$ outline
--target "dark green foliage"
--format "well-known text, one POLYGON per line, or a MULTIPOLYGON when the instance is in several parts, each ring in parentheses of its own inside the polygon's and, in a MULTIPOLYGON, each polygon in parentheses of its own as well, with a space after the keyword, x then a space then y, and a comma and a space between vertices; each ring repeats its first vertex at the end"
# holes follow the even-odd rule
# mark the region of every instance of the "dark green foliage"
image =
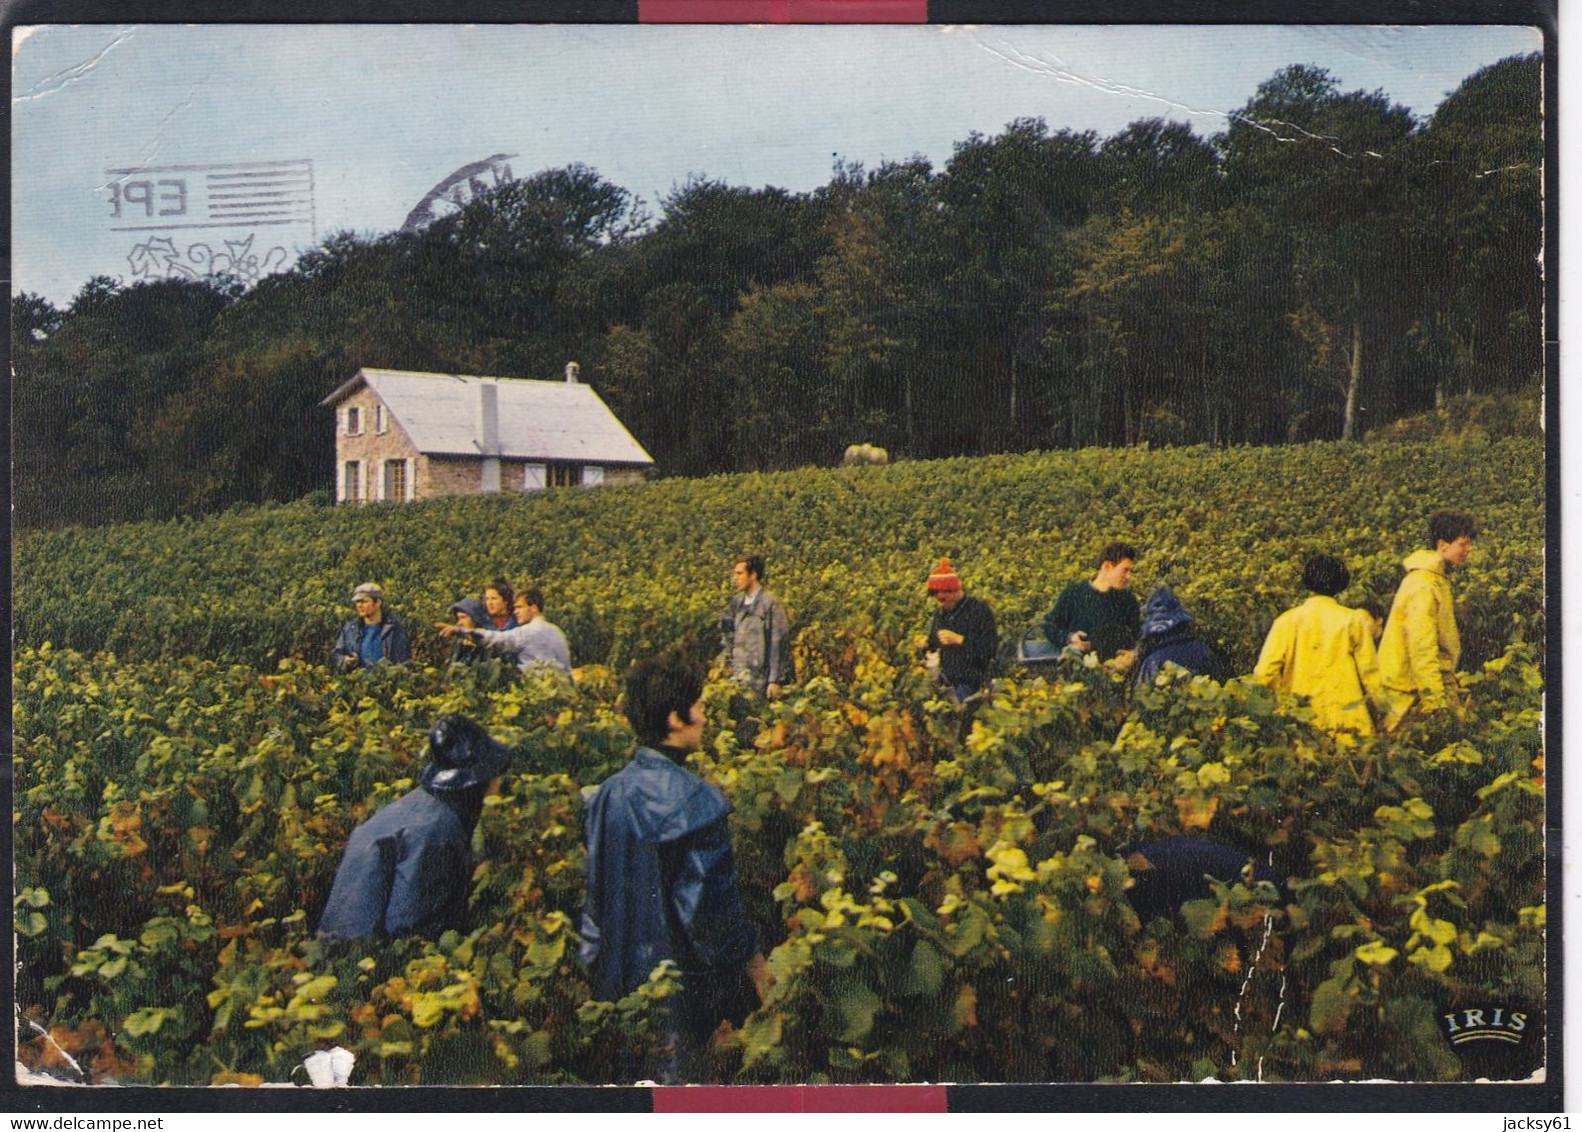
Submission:
POLYGON ((90 282, 64 311, 26 294, 12 300, 17 524, 28 527, 155 518, 300 497, 330 484, 332 418, 317 402, 362 366, 552 378, 570 358, 671 476, 832 464, 848 443, 873 442, 912 458, 1132 443, 1222 445, 1352 437, 1455 396, 1534 388, 1543 362, 1541 58, 1509 58, 1472 76, 1423 122, 1379 92, 1345 91, 1322 69, 1290 66, 1260 85, 1223 134, 1204 140, 1183 124, 1147 118, 1106 140, 1025 118, 961 141, 941 170, 918 158, 869 170, 839 162, 827 186, 802 194, 693 177, 658 202, 655 219, 633 195, 577 164, 504 185, 422 231, 367 237, 340 232, 246 294, 232 284, 90 282))

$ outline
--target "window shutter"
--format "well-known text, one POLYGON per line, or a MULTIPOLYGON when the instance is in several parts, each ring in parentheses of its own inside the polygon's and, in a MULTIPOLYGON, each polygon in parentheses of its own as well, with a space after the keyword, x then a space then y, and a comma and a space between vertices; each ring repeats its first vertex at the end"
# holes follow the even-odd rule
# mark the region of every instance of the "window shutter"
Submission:
POLYGON ((368 461, 360 461, 356 464, 358 476, 358 484, 357 495, 359 502, 366 502, 368 498, 368 487, 367 483, 368 473, 368 461))
POLYGON ((348 474, 348 467, 345 463, 337 467, 337 473, 335 477, 336 487, 336 503, 344 503, 346 499, 346 489, 348 474))
POLYGON ((604 468, 600 466, 588 465, 583 467, 582 486, 589 487, 602 485, 604 477, 604 468))
POLYGON ((524 466, 524 476, 523 487, 524 491, 539 491, 544 489, 546 485, 546 465, 539 463, 529 463, 524 466))
POLYGON ((405 499, 410 502, 415 499, 415 471, 413 458, 405 458, 406 471, 405 480, 405 499))
POLYGON ((375 469, 374 500, 384 500, 387 488, 386 481, 386 460, 381 459, 374 462, 375 469))

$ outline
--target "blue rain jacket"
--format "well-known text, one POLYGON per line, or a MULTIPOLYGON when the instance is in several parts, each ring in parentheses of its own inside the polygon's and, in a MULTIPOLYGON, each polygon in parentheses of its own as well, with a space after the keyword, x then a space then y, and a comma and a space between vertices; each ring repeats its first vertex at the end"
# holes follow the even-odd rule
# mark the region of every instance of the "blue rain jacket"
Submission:
POLYGON ((1133 871, 1134 886, 1127 896, 1144 925, 1155 916, 1177 914, 1184 901, 1213 897, 1208 877, 1231 885, 1243 879, 1243 871, 1251 863, 1253 881, 1268 881, 1284 892, 1284 887, 1275 868, 1243 851, 1210 839, 1190 836, 1178 836, 1138 847, 1135 852, 1145 858, 1150 867, 1133 871))
POLYGON ((415 935, 434 939, 447 929, 465 930, 472 868, 469 832, 453 806, 420 787, 385 807, 353 831, 349 839, 318 929, 323 933, 342 938, 415 935))
POLYGON ((1138 684, 1151 684, 1167 662, 1174 663, 1194 674, 1206 674, 1218 680, 1226 679, 1228 674, 1210 648, 1193 635, 1193 618, 1168 586, 1161 585, 1150 596, 1142 610, 1141 632, 1138 643, 1139 657, 1134 679, 1138 684))
POLYGON ((600 785, 585 812, 587 895, 581 922, 581 956, 591 971, 595 994, 602 1000, 617 1000, 641 985, 660 962, 671 958, 682 971, 685 990, 676 1006, 677 1018, 687 1029, 711 1030, 721 1016, 706 1017, 719 984, 737 979, 744 965, 758 950, 758 931, 747 918, 739 893, 726 819, 731 808, 719 790, 653 749, 640 746, 627 766, 600 785))

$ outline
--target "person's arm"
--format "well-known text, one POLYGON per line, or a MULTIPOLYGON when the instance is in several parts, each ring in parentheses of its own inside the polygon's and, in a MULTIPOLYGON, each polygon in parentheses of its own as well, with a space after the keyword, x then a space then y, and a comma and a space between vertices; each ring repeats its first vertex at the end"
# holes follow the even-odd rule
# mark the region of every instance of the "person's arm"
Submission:
POLYGON ((1292 641, 1292 632, 1289 618, 1282 616, 1276 618, 1264 643, 1252 675, 1253 682, 1276 688, 1282 684, 1292 641))
POLYGON ((501 653, 518 654, 524 647, 531 623, 514 628, 503 630, 476 628, 460 630, 460 634, 492 651, 501 653))
POLYGON ((721 644, 718 662, 728 675, 730 675, 734 660, 734 640, 736 613, 738 606, 735 596, 728 600, 727 606, 720 619, 721 644))
POLYGON ((1402 615, 1407 662, 1424 711, 1431 711, 1448 707, 1443 676, 1439 664, 1437 601, 1432 591, 1425 587, 1409 595, 1396 615, 1402 615))
POLYGON ((1059 595, 1054 606, 1045 618, 1045 631, 1047 639, 1059 649, 1070 645, 1075 646, 1085 652, 1092 649, 1093 645, 1088 636, 1075 628, 1079 589, 1073 585, 1065 588, 1059 595))
POLYGON ((1359 610, 1359 615, 1354 617, 1351 624, 1352 642, 1351 649, 1362 690, 1376 717, 1381 718, 1389 712, 1389 701, 1384 689, 1375 645, 1370 626, 1365 620, 1366 614, 1359 610))
POLYGON ((411 658, 410 644, 404 626, 396 619, 391 624, 391 630, 385 645, 385 660, 390 663, 398 664, 410 662, 411 658))
POLYGON ((410 934, 436 934, 448 928, 462 928, 465 908, 471 880, 470 853, 466 841, 442 830, 430 828, 415 836, 408 834, 395 861, 383 918, 385 932, 391 936, 410 934))
POLYGON ((987 604, 983 604, 976 624, 964 642, 975 671, 980 671, 985 683, 992 675, 998 649, 998 636, 996 623, 992 610, 987 604))
POLYGON ((394 870, 394 846, 388 838, 371 839, 354 830, 349 840, 321 918, 318 930, 325 935, 343 939, 351 939, 379 935, 383 929, 394 870))
POLYGON ((777 598, 767 611, 768 659, 769 666, 768 675, 769 694, 771 698, 778 695, 779 687, 790 682, 791 669, 789 620, 781 603, 777 598))
POLYGON ((331 649, 331 668, 337 673, 343 673, 358 664, 355 637, 349 645, 347 627, 344 623, 339 627, 331 649))
POLYGON ((747 917, 737 883, 726 819, 722 817, 665 848, 672 861, 667 873, 674 878, 669 891, 675 922, 687 938, 695 955, 708 968, 728 968, 747 963, 758 950, 758 930, 747 917))

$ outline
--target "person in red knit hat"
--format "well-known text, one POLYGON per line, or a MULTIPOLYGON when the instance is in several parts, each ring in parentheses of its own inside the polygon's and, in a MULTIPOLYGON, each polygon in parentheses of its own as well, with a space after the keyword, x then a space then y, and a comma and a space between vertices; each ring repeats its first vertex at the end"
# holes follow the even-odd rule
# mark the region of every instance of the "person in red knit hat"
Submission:
POLYGON ((987 687, 992 677, 998 649, 998 635, 993 612, 984 601, 965 595, 960 578, 948 558, 943 558, 927 578, 928 593, 937 604, 926 646, 929 651, 937 650, 940 658, 939 677, 947 692, 960 702, 987 687))

